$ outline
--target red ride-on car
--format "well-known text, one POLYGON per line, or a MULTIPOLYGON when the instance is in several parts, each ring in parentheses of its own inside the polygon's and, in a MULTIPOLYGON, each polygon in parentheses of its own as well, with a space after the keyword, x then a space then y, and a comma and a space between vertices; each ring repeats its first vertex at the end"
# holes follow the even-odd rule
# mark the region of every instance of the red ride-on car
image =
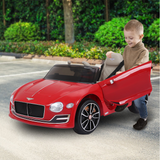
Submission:
POLYGON ((124 108, 129 107, 132 112, 134 108, 133 109, 132 101, 138 98, 151 93, 152 89, 150 78, 151 66, 151 61, 143 64, 121 73, 112 77, 106 79, 102 81, 98 81, 100 71, 99 67, 94 66, 78 65, 67 64, 61 65, 54 65, 47 74, 44 78, 33 81, 26 84, 22 86, 13 92, 10 99, 10 111, 9 116, 14 119, 32 125, 47 127, 60 128, 73 128, 76 133, 83 134, 88 134, 94 131, 97 127, 99 123, 101 116, 106 116, 115 112, 117 108, 121 107, 124 108))

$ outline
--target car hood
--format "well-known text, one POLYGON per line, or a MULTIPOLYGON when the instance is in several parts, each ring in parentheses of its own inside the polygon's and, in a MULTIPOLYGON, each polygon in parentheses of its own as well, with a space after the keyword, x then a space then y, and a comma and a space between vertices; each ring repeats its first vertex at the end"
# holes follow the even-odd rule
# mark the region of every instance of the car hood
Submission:
POLYGON ((90 86, 92 84, 78 83, 62 81, 52 80, 39 79, 41 80, 34 81, 27 84, 23 86, 18 90, 17 91, 15 98, 15 101, 28 101, 27 97, 28 98, 31 98, 35 100, 31 102, 39 103, 41 103, 43 102, 47 103, 62 97, 74 91, 76 91, 90 86))

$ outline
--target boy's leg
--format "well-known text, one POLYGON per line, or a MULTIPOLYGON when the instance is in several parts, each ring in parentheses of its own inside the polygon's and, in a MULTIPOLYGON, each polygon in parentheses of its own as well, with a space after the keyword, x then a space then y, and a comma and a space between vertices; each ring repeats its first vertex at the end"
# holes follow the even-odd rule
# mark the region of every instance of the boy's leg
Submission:
POLYGON ((134 100, 135 105, 137 108, 139 112, 140 116, 141 117, 133 127, 138 130, 140 130, 144 128, 146 126, 147 122, 147 116, 148 116, 146 104, 145 100, 146 96, 142 96, 144 97, 140 97, 139 99, 134 100))

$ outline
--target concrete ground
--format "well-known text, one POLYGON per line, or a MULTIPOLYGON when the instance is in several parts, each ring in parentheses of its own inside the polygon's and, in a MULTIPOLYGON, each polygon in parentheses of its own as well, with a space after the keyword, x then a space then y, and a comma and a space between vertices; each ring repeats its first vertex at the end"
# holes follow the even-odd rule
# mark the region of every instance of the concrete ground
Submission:
POLYGON ((0 160, 45 160, 88 160, 139 160, 159 160, 160 156, 159 130, 159 81, 160 76, 158 71, 152 72, 151 79, 153 90, 151 96, 149 97, 148 110, 148 126, 143 130, 139 131, 133 130, 132 125, 139 119, 138 115, 132 113, 127 109, 120 113, 115 113, 105 117, 102 117, 98 127, 94 132, 88 135, 78 135, 71 129, 62 129, 46 128, 28 125, 12 119, 8 116, 9 110, 9 101, 11 93, 18 87, 30 81, 44 77, 50 68, 56 63, 67 63, 63 61, 49 61, 33 59, 16 59, 13 57, 0 57, 0 128, 0 160))

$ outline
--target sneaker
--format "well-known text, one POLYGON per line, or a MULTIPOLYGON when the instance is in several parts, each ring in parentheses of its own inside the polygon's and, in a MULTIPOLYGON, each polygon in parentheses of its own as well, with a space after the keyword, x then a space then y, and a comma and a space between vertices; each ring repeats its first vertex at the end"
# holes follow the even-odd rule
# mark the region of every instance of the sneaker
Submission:
POLYGON ((147 124, 147 120, 145 120, 141 118, 139 118, 139 119, 135 125, 133 125, 133 128, 137 130, 140 130, 144 128, 147 124))

